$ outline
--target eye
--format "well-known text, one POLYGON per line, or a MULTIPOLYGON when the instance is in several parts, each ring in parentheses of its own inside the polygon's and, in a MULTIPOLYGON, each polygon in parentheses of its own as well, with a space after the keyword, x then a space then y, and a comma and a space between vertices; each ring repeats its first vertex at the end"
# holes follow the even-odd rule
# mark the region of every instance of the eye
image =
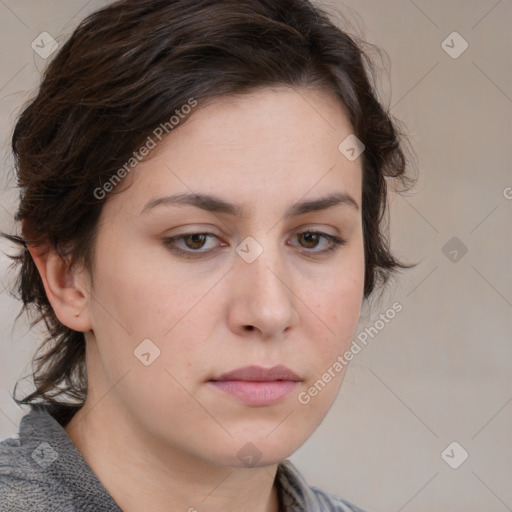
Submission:
POLYGON ((212 252, 213 248, 205 250, 200 250, 206 245, 206 241, 210 238, 219 238, 212 233, 202 233, 198 232, 196 233, 189 233, 164 239, 165 246, 173 252, 186 256, 194 257, 196 252, 199 255, 212 252), (180 247, 177 243, 177 241, 183 241, 185 245, 180 247))
MULTIPOLYGON (((215 251, 215 243, 211 248, 206 248, 208 239, 219 239, 215 234, 206 232, 193 232, 167 238, 163 240, 165 246, 172 252, 182 256, 191 258, 209 255, 215 251)), ((303 242, 299 243, 306 253, 316 255, 320 255, 332 252, 341 248, 346 242, 340 238, 320 231, 306 230, 293 235, 303 242), (319 245, 323 245, 323 249, 315 250, 319 245), (324 243, 320 244, 323 239, 324 243)), ((221 242, 220 246, 225 247, 229 245, 226 242, 221 242)))
POLYGON ((322 254, 338 250, 345 244, 344 240, 340 238, 323 232, 310 230, 306 230, 296 234, 297 237, 305 242, 305 244, 300 244, 307 249, 313 249, 317 247, 322 239, 327 243, 324 243, 324 249, 313 251, 306 251, 314 253, 322 254))

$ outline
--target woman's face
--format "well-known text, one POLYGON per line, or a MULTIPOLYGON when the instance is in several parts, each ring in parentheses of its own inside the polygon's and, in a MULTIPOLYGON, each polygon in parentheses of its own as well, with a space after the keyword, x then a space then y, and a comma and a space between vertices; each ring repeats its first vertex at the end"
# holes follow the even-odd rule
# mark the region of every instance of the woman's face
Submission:
POLYGON ((270 465, 288 457, 311 435, 332 405, 344 373, 339 371, 310 401, 300 399, 350 346, 359 317, 363 297, 364 261, 361 207, 362 159, 350 161, 337 148, 352 131, 340 103, 331 94, 302 89, 265 89, 245 96, 218 99, 193 111, 189 120, 176 128, 126 179, 130 187, 109 197, 102 212, 94 258, 94 287, 88 301, 92 329, 87 335, 88 351, 89 401, 100 401, 138 439, 149 440, 157 455, 191 457, 226 466, 270 465), (295 381, 285 373, 244 372, 224 377, 226 373, 245 367, 271 368, 283 365, 296 375, 295 381), (169 198, 177 194, 209 196, 201 205, 184 199, 178 204, 169 198), (338 201, 309 208, 300 206, 336 194, 338 201))

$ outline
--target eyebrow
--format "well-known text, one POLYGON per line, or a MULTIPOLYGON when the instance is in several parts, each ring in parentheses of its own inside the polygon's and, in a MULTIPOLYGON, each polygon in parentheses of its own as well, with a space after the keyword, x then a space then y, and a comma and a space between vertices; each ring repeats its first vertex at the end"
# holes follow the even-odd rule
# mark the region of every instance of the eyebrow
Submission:
MULTIPOLYGON (((151 200, 142 208, 141 215, 160 206, 173 206, 188 205, 197 207, 210 212, 227 214, 240 217, 244 217, 244 208, 240 205, 229 202, 215 196, 199 193, 180 193, 175 195, 158 197, 151 200)), ((347 205, 359 212, 359 207, 356 201, 348 194, 344 192, 336 192, 320 198, 298 202, 290 206, 283 217, 288 218, 299 216, 307 213, 319 211, 334 207, 340 205, 347 205)))

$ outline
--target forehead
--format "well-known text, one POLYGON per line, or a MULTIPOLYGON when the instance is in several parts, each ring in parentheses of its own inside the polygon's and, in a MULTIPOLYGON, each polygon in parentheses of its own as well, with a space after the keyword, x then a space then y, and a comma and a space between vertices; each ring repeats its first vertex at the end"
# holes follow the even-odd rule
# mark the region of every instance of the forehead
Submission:
MULTIPOLYGON (((353 132, 340 101, 330 92, 307 89, 284 88, 264 89, 247 94, 217 98, 197 106, 187 120, 176 128, 154 148, 148 158, 137 166, 128 178, 131 183, 124 199, 140 211, 143 207, 142 201, 156 194, 182 192, 216 193, 234 202, 253 203, 255 198, 266 198, 276 204, 284 197, 288 204, 290 196, 297 199, 308 194, 317 195, 335 190, 350 193, 360 203, 361 169, 360 159, 349 161, 338 149, 340 142, 353 132)), ((124 193, 114 197, 114 201, 123 201, 124 193)))
POLYGON ((302 153, 314 153, 314 148, 324 152, 328 146, 334 143, 332 150, 337 148, 336 140, 341 136, 350 134, 352 130, 341 102, 330 91, 301 88, 277 87, 260 89, 250 93, 214 98, 199 106, 179 129, 172 133, 169 139, 173 139, 173 146, 176 150, 182 142, 185 146, 193 139, 194 143, 203 145, 212 151, 219 153, 227 149, 233 152, 260 152, 260 160, 271 157, 264 149, 274 149, 276 155, 289 158, 302 153), (310 143, 304 145, 297 144, 306 140, 310 143))

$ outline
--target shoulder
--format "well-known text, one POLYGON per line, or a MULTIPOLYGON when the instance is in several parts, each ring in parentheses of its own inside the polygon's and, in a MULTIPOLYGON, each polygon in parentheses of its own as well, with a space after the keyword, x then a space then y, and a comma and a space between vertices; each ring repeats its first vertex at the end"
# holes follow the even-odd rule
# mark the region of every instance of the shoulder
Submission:
POLYGON ((286 511, 315 512, 371 512, 355 505, 350 501, 315 486, 310 486, 299 471, 290 460, 286 460, 279 465, 278 472, 276 476, 279 485, 281 496, 281 501, 286 511))
POLYGON ((322 507, 320 510, 324 511, 343 512, 372 512, 366 509, 363 509, 346 499, 311 485, 310 489, 315 495, 322 507))
MULTIPOLYGON (((72 499, 66 489, 61 489, 58 484, 46 470, 38 457, 37 447, 23 438, 18 437, 11 437, 0 441, 0 512, 48 512, 56 510, 64 512, 73 512, 72 499), (48 507, 48 497, 51 497, 52 510, 48 507), (52 508, 56 504, 57 508, 52 508)), ((30 428, 25 421, 24 434, 29 433, 30 428)))
POLYGON ((31 409, 20 421, 18 436, 0 442, 0 512, 121 512, 115 501, 103 486, 69 437, 58 416, 54 417, 51 408, 41 404, 31 404, 31 409))

